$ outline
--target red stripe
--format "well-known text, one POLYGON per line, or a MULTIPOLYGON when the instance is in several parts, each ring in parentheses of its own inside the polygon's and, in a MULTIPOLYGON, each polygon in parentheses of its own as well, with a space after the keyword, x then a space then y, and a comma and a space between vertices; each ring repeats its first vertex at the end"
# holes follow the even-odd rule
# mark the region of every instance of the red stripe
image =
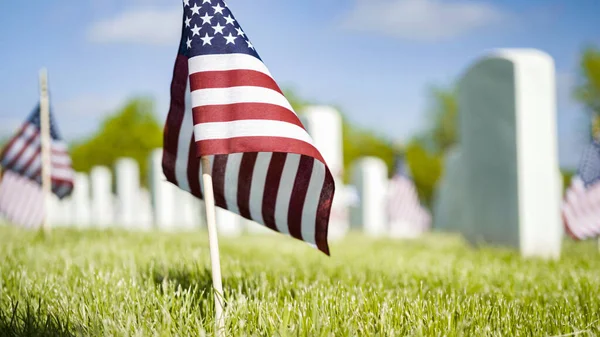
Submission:
POLYGON ((297 239, 302 240, 301 228, 303 208, 312 173, 314 162, 314 158, 305 156, 301 156, 296 177, 291 195, 288 213, 288 229, 291 236, 297 239))
POLYGON ((25 143, 24 145, 20 151, 5 167, 6 168, 12 168, 21 157, 23 155, 24 151, 28 149, 29 148, 31 143, 35 140, 39 133, 35 132, 30 136, 30 138, 25 139, 25 143))
POLYGON ((201 106, 193 108, 193 114, 194 124, 217 122, 224 122, 240 120, 275 120, 290 123, 298 126, 304 129, 304 127, 295 113, 285 108, 278 105, 265 103, 234 103, 236 104, 219 105, 201 106))
POLYGON ((185 95, 187 87, 188 71, 188 58, 178 54, 175 63, 171 85, 171 97, 170 106, 164 128, 163 143, 163 152, 162 165, 163 171, 168 181, 177 184, 176 173, 175 175, 177 157, 178 143, 181 126, 185 112, 185 95))
POLYGON ((237 199, 238 203, 238 207, 240 215, 248 219, 251 219, 251 215, 250 211, 249 202, 251 190, 251 184, 255 165, 258 153, 254 152, 255 153, 244 153, 240 165, 240 171, 238 177, 237 199))
POLYGON ((242 69, 240 70, 214 71, 206 71, 190 74, 190 87, 192 91, 201 89, 212 88, 225 88, 243 86, 251 86, 267 88, 283 94, 277 84, 269 75, 253 70, 242 69))
MULTIPOLYGON (((31 156, 31 157, 25 164, 19 172, 20 174, 24 174, 28 170, 30 166, 36 158, 40 156, 41 151, 41 147, 39 146, 38 146, 35 153, 31 156)), ((15 172, 17 172, 16 169, 15 172)))
POLYGON ((327 241, 328 229, 328 224, 330 216, 332 200, 334 195, 335 187, 333 177, 326 166, 326 174, 318 207, 315 226, 315 239, 318 249, 329 256, 330 254, 327 241))
POLYGON ((277 231, 275 220, 275 208, 281 177, 286 160, 287 154, 283 153, 273 153, 268 167, 263 198, 262 209, 262 213, 264 224, 271 229, 277 231))
POLYGON ((192 133, 189 146, 188 157, 187 174, 188 182, 190 189, 191 193, 195 196, 199 198, 203 198, 202 193, 200 186, 199 173, 200 175, 200 159, 196 155, 195 145, 195 141, 193 133, 192 133))
POLYGON ((227 155, 215 155, 214 158, 211 175, 212 177, 214 195, 215 203, 219 207, 227 209, 227 205, 226 200, 224 196, 225 176, 228 157, 227 155))
POLYGON ((196 143, 198 149, 197 154, 198 156, 247 152, 273 152, 294 153, 309 156, 325 163, 319 151, 312 145, 302 141, 294 139, 281 137, 264 137, 255 136, 251 137, 241 137, 225 139, 218 139, 198 141, 196 143))
POLYGON ((0 156, 0 161, 4 161, 4 158, 9 149, 13 146, 17 139, 21 137, 25 130, 25 128, 27 125, 27 123, 25 123, 21 128, 17 134, 10 140, 8 144, 4 147, 0 156))

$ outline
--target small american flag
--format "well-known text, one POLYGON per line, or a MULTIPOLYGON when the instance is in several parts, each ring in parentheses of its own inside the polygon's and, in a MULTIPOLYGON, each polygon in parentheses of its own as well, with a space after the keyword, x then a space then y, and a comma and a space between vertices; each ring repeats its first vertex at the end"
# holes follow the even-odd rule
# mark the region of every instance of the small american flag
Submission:
POLYGON ((328 225, 335 185, 328 167, 288 101, 284 96, 248 38, 224 2, 220 0, 184 0, 182 32, 171 85, 171 102, 164 133, 163 170, 167 180, 202 199, 203 191, 199 157, 207 155, 210 159, 216 205, 277 231, 308 243, 329 255, 327 239, 328 225), (185 99, 188 88, 192 95, 190 100, 185 99))
POLYGON ((387 206, 390 226, 390 230, 407 233, 417 233, 422 232, 428 229, 431 221, 431 217, 428 211, 421 206, 415 186, 411 178, 407 165, 402 157, 398 156, 395 160, 395 165, 394 174, 390 182, 388 193, 388 204, 387 206))
MULTIPOLYGON (((43 194, 41 188, 41 172, 42 160, 41 156, 40 109, 38 105, 17 133, 4 148, 0 156, 0 161, 4 171, 0 189, 0 212, 12 222, 25 226, 32 227, 40 224, 44 215, 42 210, 43 194)), ((51 162, 50 172, 51 176, 52 192, 61 199, 71 194, 73 187, 74 172, 71 166, 71 161, 66 144, 62 141, 53 117, 50 112, 51 162)))
POLYGON ((593 141, 584 151, 580 163, 577 174, 571 179, 571 183, 566 192, 565 198, 562 208, 562 215, 566 231, 571 237, 577 240, 582 240, 597 237, 600 233, 600 143, 593 141))

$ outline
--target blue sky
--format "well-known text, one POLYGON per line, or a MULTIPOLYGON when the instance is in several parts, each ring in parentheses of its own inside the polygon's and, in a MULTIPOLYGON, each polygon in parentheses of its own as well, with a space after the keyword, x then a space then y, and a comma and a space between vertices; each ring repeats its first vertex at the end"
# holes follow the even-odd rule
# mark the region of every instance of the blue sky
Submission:
MULTIPOLYGON (((578 58, 583 47, 588 44, 600 45, 600 26, 597 20, 600 4, 597 0, 505 0, 501 1, 455 0, 228 0, 229 6, 281 87, 293 87, 301 96, 319 103, 338 105, 353 122, 403 142, 427 126, 427 89, 433 85, 451 85, 474 59, 493 48, 537 48, 550 54, 555 60, 557 78, 559 151, 562 166, 574 166, 585 143, 587 120, 582 108, 571 97, 571 91, 578 79, 578 58)), ((53 107, 63 134, 68 140, 87 136, 97 127, 98 121, 135 95, 153 96, 161 121, 166 116, 171 76, 179 38, 182 5, 179 0, 87 0, 75 1, 55 0, 41 2, 5 1, 0 4, 0 62, 2 66, 0 86, 0 136, 11 134, 35 105, 38 97, 37 77, 40 66, 48 67, 53 107)))

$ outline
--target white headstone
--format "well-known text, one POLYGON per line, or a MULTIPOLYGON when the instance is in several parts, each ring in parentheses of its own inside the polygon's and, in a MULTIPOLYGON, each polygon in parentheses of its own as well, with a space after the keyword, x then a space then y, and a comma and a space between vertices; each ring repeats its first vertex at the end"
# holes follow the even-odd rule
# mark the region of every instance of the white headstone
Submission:
POLYGON ((464 203, 466 190, 466 178, 464 172, 464 165, 460 149, 457 146, 447 151, 445 157, 443 174, 434 195, 432 226, 435 230, 466 233, 465 222, 462 217, 465 209, 468 206, 464 203))
POLYGON ((177 187, 167 181, 162 169, 162 149, 154 149, 150 156, 149 174, 151 195, 153 210, 154 225, 161 230, 174 230, 176 221, 175 200, 176 191, 177 187))
POLYGON ((300 118, 307 131, 311 136, 316 147, 322 155, 335 179, 340 179, 343 174, 343 149, 342 126, 342 118, 338 111, 332 107, 328 106, 308 106, 303 109, 300 118))
POLYGON ((352 215, 352 221, 353 227, 362 227, 365 233, 374 236, 381 236, 386 234, 387 225, 386 220, 386 193, 388 181, 388 171, 385 162, 379 158, 375 157, 364 157, 357 160, 353 165, 353 183, 357 190, 360 200, 360 206, 355 209, 352 215))
POLYGON ((241 235, 243 230, 241 220, 244 219, 240 216, 234 213, 219 207, 216 207, 216 217, 217 231, 219 235, 228 236, 237 236, 241 235))
POLYGON ((152 229, 153 225, 152 210, 151 198, 150 194, 146 188, 140 188, 138 195, 138 207, 136 211, 136 218, 137 228, 144 230, 148 230, 152 229))
POLYGON ((176 228, 183 230, 194 230, 203 227, 203 218, 201 217, 200 200, 184 190, 176 189, 175 193, 177 209, 176 215, 177 213, 176 228))
POLYGON ((76 173, 75 177, 74 186, 71 198, 72 198, 73 210, 73 221, 75 226, 80 227, 89 227, 91 220, 90 189, 88 176, 84 173, 76 173))
POLYGON ((112 225, 114 220, 112 186, 112 179, 110 170, 106 167, 102 166, 97 166, 91 169, 90 175, 92 195, 92 224, 99 227, 106 227, 112 225))
POLYGON ((140 187, 139 168, 137 162, 131 158, 121 158, 116 161, 115 166, 116 194, 119 201, 119 207, 117 211, 117 217, 116 222, 120 225, 130 229, 136 228, 139 224, 136 218, 136 214, 138 206, 138 202, 140 187))
POLYGON ((475 242, 481 240, 496 244, 511 245, 520 249, 522 255, 555 258, 560 255, 563 228, 561 224, 560 211, 561 192, 557 183, 558 168, 556 114, 556 89, 554 63, 551 57, 541 51, 525 49, 521 50, 499 50, 479 60, 469 68, 459 84, 460 133, 467 187, 465 198, 465 225, 468 230, 467 237, 475 242))

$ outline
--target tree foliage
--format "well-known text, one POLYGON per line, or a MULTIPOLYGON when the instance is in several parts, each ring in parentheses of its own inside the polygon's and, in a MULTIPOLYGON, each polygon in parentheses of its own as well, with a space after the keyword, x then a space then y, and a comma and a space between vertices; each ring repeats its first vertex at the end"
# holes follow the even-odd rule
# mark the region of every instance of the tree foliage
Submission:
POLYGON ((156 148, 162 147, 162 126, 154 115, 152 101, 148 99, 136 98, 128 102, 116 113, 105 118, 97 132, 90 138, 74 144, 71 149, 74 170, 88 173, 92 167, 100 165, 106 166, 111 168, 117 159, 121 157, 128 157, 136 160, 140 168, 141 183, 146 186, 148 167, 148 159, 151 151, 156 148))
POLYGON ((578 85, 575 90, 575 98, 585 105, 589 112, 600 117, 600 50, 594 47, 588 47, 583 52, 580 61, 580 77, 578 85))

